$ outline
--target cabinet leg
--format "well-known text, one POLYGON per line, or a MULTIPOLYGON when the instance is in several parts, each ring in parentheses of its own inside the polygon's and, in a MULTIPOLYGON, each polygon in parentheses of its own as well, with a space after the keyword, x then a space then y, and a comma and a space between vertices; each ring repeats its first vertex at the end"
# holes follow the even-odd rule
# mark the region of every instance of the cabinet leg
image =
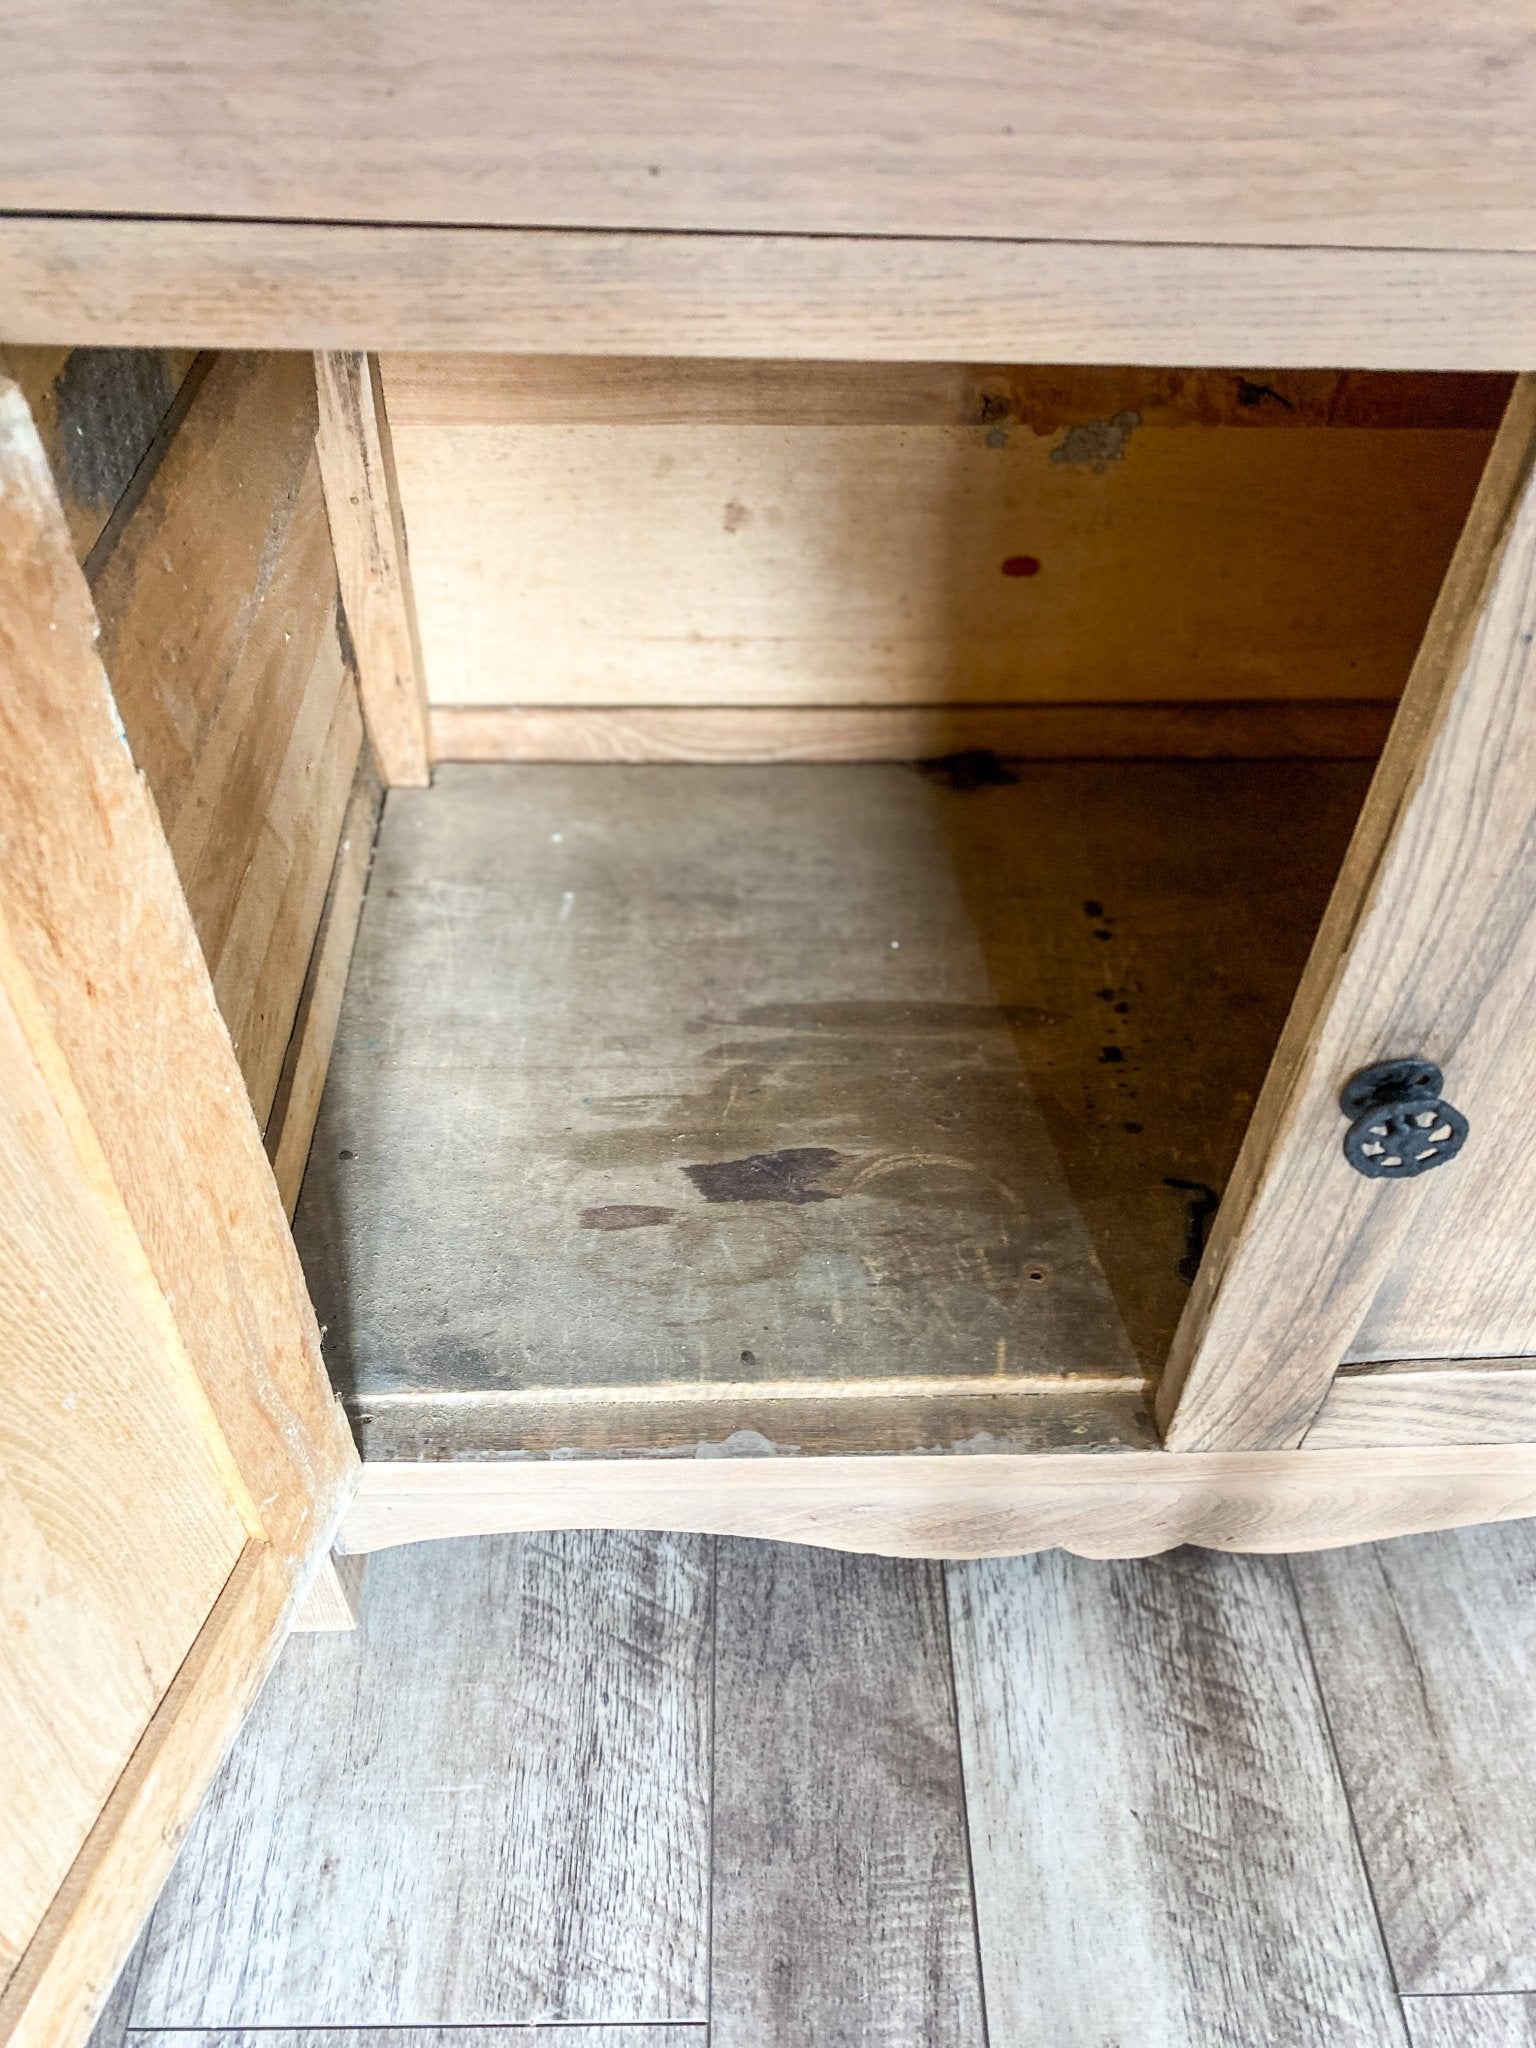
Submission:
POLYGON ((360 1622, 362 1585, 366 1556, 338 1556, 333 1554, 325 1559, 312 1581, 293 1624, 295 1631, 342 1631, 355 1629, 360 1622))

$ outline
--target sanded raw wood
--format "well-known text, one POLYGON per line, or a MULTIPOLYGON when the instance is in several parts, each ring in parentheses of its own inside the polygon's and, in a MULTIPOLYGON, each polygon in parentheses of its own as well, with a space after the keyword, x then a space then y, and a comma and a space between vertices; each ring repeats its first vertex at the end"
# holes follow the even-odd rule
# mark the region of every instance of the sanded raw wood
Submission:
POLYGON ((1145 373, 1130 373, 1091 423, 880 426, 397 424, 395 440, 422 640, 434 702, 456 705, 853 705, 1398 696, 1403 686, 1491 443, 1488 431, 1301 426, 1279 433, 1143 421, 1137 403, 1145 373))
POLYGON ((0 502, 8 658, 23 683, 0 694, 0 807, 7 820, 3 905, 12 935, 161 1288, 278 1558, 297 1569, 324 1539, 356 1464, 349 1436, 324 1374, 313 1313, 165 836, 123 739, 95 643, 96 624, 22 396, 8 385, 0 389, 7 490, 0 502))
POLYGON ((197 358, 192 350, 0 346, 0 372, 14 378, 26 396, 46 450, 78 560, 85 561, 140 470, 161 446, 182 385, 197 358))
POLYGON ((1141 2048, 1318 2048, 1392 2048, 1403 2039, 1394 1989, 1283 1564, 1185 1553, 1157 1564, 1092 1565, 1063 1555, 953 1569, 948 1575, 960 1727, 990 2038, 1016 2048, 1122 2042, 1141 2048))
POLYGON ((1514 1524, 1382 1545, 1370 1552, 1296 1561, 1296 1582, 1341 1766, 1399 1987, 1406 1992, 1521 1990, 1536 1981, 1536 1840, 1531 1830, 1529 1757, 1536 1738, 1536 1614, 1530 1598, 1536 1551, 1531 1527, 1514 1524))
POLYGON ((1350 764, 992 764, 973 777, 964 761, 923 775, 898 767, 440 768, 435 789, 390 796, 297 1229, 338 1376, 371 1457, 685 1449, 756 1438, 810 1453, 1144 1442, 1141 1378, 1160 1363, 1185 1302, 1192 1235, 1229 1170, 1358 805, 1365 775, 1350 764), (712 1168, 776 1154, 831 1170, 803 1184, 715 1185, 714 1193, 813 1198, 708 1200, 712 1168))
POLYGON ((51 2048, 82 2039, 106 1998, 176 1857, 181 1840, 229 1744, 262 1684, 292 1614, 288 1572, 270 1546, 252 1542, 247 1547, 117 1783, 17 1971, 0 1995, 0 2034, 11 2048, 51 2048))
POLYGON ((363 354, 334 352, 315 355, 319 413, 318 447, 341 594, 357 664, 359 692, 372 750, 385 783, 424 787, 430 780, 431 749, 426 717, 426 689, 389 427, 375 361, 363 354))
POLYGON ((295 1615, 293 1627, 296 1632, 348 1631, 357 1628, 361 1620, 364 1558, 331 1556, 324 1559, 311 1580, 295 1615))
POLYGON ((367 1462, 343 1526, 340 1548, 358 1553, 437 1537, 535 1529, 618 1527, 758 1536, 896 1556, 973 1558, 1059 1547, 1092 1557, 1145 1556, 1189 1542, 1220 1550, 1285 1551, 1330 1547, 1478 1522, 1536 1516, 1536 1447, 1505 1447, 1178 1454, 1162 1452, 807 1458, 745 1454, 723 1458, 483 1462, 367 1462))
POLYGON ((771 2041, 858 2042, 872 2048, 971 2048, 982 2036, 981 1998, 942 1582, 935 1566, 736 1542, 721 1546, 718 1559, 714 1715, 710 2039, 719 2048, 758 2048, 771 2041))
POLYGON ((1374 760, 1384 742, 1394 708, 1390 700, 1312 699, 1233 702, 856 706, 433 706, 431 717, 434 758, 441 761, 744 762, 923 760, 980 750, 1015 759, 1245 759, 1374 760))
POLYGON ((1392 1361, 1375 1367, 1347 1369, 1336 1377, 1304 1441, 1311 1448, 1376 1444, 1536 1443, 1536 1358, 1392 1361))
POLYGON ((265 1142, 286 1213, 291 1217, 296 1206, 335 1035, 371 861, 383 794, 376 770, 366 751, 356 770, 341 827, 328 889, 265 1133, 265 1142))
POLYGON ((141 0, 129 13, 59 0, 45 41, 18 40, 0 87, 0 209, 62 212, 829 234, 1068 237, 1426 248, 1536 249, 1536 60, 1520 8, 1447 10, 1430 0, 1403 0, 1387 13, 1353 0, 1321 19, 1297 13, 1257 19, 1198 0, 1165 0, 1095 19, 1092 37, 1070 5, 1001 9, 982 0, 903 10, 869 1, 829 12, 812 0, 736 6, 720 17, 644 0, 602 24, 570 0, 447 0, 427 11, 401 0, 376 0, 363 36, 340 16, 277 12, 256 36, 231 37, 167 0, 141 0))
MULTIPOLYGON (((79 2036, 110 1987, 220 1749, 246 1706, 285 1623, 291 1583, 327 1545, 357 1460, 321 1366, 314 1318, 164 835, 126 746, 95 645, 96 620, 22 393, 0 384, 0 626, 8 685, 0 693, 0 811, 8 821, 0 859, 0 906, 18 965, 11 990, 29 983, 38 1021, 28 1034, 35 1058, 46 1043, 68 1083, 82 1180, 117 1193, 138 1243, 144 1302, 161 1301, 160 1351, 213 1412, 206 1439, 226 1485, 267 1540, 249 1544, 54 1897, 0 2001, 0 2035, 43 2048, 79 2036)), ((134 1583, 135 1597, 178 1611, 174 1577, 134 1583)), ((104 1572, 134 1570, 93 1518, 104 1572)), ((69 1280, 85 1296, 103 1278, 86 1259, 69 1280)), ((35 1575, 13 1589, 23 1614, 44 1592, 35 1575)), ((82 1381, 84 1395, 111 1363, 97 1357, 82 1381)))
MULTIPOLYGON (((1222 1207, 1158 1396, 1170 1447, 1191 1449, 1297 1443, 1306 1432, 1374 1299, 1398 1292, 1397 1262, 1432 1258, 1455 1268, 1438 1293, 1455 1315, 1422 1344, 1431 1355, 1536 1352, 1536 1278, 1528 1254, 1529 1165, 1498 1182, 1504 1150, 1536 1136, 1529 1014, 1536 995, 1536 907, 1530 851, 1536 784, 1536 378, 1521 378, 1515 389, 1222 1207), (1453 1194, 1435 1196, 1436 1174, 1405 1184, 1362 1178, 1344 1160, 1338 1092, 1353 1071, 1392 1056, 1427 1058, 1448 1069, 1447 1094, 1483 1136, 1444 1171, 1453 1194), (1475 1234, 1444 1231, 1458 1176, 1476 1178, 1475 1234)), ((1398 1340, 1390 1357, 1421 1348, 1398 1340)))
MULTIPOLYGON (((0 1985, 12 1974, 230 1572, 245 1540, 250 1503, 229 1471, 211 1417, 100 1149, 0 918, 0 1343, 6 1391, 0 1417, 0 1551, 4 1557, 0 1679, 0 1985)), ((9 621, 0 619, 0 689, 25 689, 9 621)))
POLYGON ((390 417, 398 426, 514 424, 912 426, 1024 426, 1039 434, 1100 422, 1125 409, 1135 409, 1142 424, 1259 427, 1335 426, 1496 430, 1511 380, 1496 376, 1417 375, 1347 371, 1183 370, 929 362, 791 361, 645 357, 460 353, 390 355, 380 364, 390 395, 390 417))
POLYGON ((373 1563, 362 1632, 293 1639, 203 1813, 157 1910, 134 2013, 137 2027, 390 2026, 702 2018, 705 2012, 708 1832, 709 1546, 693 1540, 580 1536, 404 1554, 373 1563))
POLYGON ((99 343, 178 344, 192 333, 208 348, 521 350, 554 353, 983 362, 1209 364, 1509 371, 1529 362, 1536 315, 1536 255, 1529 252, 1007 241, 967 240, 562 232, 270 222, 14 216, 0 219, 0 275, 8 332, 19 341, 53 343, 61 333, 99 343))
POLYGON ((313 440, 316 412, 308 365, 293 358, 224 357, 210 371, 152 481, 115 540, 95 582, 106 662, 130 744, 151 785, 259 1123, 267 1120, 317 929, 361 736, 354 686, 335 628, 336 580, 313 440))
POLYGON ((1536 2048, 1536 1995, 1511 1993, 1506 1995, 1409 1997, 1402 2001, 1412 2048, 1536 2048))

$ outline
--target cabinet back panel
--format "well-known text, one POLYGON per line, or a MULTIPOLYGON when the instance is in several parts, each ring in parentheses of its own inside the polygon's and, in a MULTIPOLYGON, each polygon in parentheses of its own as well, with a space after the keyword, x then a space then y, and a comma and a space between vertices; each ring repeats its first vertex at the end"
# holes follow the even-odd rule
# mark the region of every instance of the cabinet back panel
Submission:
POLYGON ((437 705, 642 706, 816 706, 1393 698, 1401 688, 1480 470, 1507 379, 1280 373, 604 361, 406 356, 383 359, 430 695, 437 705))

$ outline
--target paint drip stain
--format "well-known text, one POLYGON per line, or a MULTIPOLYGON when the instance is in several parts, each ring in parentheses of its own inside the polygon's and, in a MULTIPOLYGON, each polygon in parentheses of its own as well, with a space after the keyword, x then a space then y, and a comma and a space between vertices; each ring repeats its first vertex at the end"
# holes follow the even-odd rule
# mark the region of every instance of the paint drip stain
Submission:
POLYGON ((581 1226, 586 1229, 612 1231, 648 1227, 665 1223, 671 1220, 676 1211, 668 1207, 648 1205, 611 1204, 586 1208, 581 1213, 581 1226))
POLYGON ((682 1169, 704 1199, 710 1203, 773 1202, 800 1205, 838 1199, 836 1192, 816 1187, 813 1183, 840 1163, 840 1155, 827 1147, 798 1147, 726 1161, 691 1165, 682 1169))

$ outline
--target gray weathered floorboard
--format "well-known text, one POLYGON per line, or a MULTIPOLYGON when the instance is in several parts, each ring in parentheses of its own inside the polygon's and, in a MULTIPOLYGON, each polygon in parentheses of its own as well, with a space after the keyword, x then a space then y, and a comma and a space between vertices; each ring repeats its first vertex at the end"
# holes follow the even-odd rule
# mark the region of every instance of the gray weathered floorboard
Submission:
POLYGON ((981 2048, 983 2030, 940 1576, 935 1566, 767 1544, 721 1542, 717 1598, 712 2044, 723 2048, 981 2048))
POLYGON ((492 2028, 333 2028, 292 2030, 134 2031, 130 2048, 704 2048, 708 2030, 703 2022, 674 2025, 619 2025, 492 2028))
POLYGON ((1457 1996, 1409 1996, 1403 2001, 1412 2048, 1536 2048, 1536 1996, 1506 1994, 1457 1996))
POLYGON ((1100 1564, 1058 1553, 950 1568, 952 1629, 982 1956, 992 2048, 1400 2048, 1404 2033, 1283 1563, 1185 1550, 1155 1561, 1100 1564))
POLYGON ((361 1632, 292 1639, 202 1812, 157 1910, 133 2014, 135 2028, 274 2028, 700 2020, 705 2014, 708 1831, 709 1551, 706 1539, 579 1535, 422 1545, 375 1559, 361 1632))
POLYGON ((1295 1559, 1293 1569, 1345 1779, 1400 1987, 1406 1992, 1536 1991, 1536 1526, 1513 1522, 1295 1559))

